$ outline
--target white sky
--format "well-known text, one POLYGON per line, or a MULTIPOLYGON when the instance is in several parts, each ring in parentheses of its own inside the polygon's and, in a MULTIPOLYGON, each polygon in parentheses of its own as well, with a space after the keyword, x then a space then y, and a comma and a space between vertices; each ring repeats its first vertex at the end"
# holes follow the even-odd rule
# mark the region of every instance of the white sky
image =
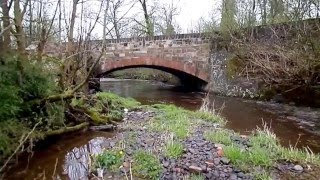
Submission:
MULTIPOLYGON (((173 4, 178 6, 180 10, 180 14, 174 18, 177 23, 178 23, 181 28, 182 33, 187 33, 191 29, 197 25, 198 20, 202 17, 206 19, 213 14, 218 14, 216 9, 219 9, 220 3, 221 0, 162 0, 158 0, 159 3, 170 3, 173 1, 173 4)), ((130 16, 136 17, 138 16, 143 18, 143 14, 140 3, 136 3, 134 7, 130 11, 127 15, 127 17, 132 17, 130 16)), ((95 12, 99 9, 100 4, 99 0, 95 1, 87 1, 85 6, 95 12)), ((92 34, 97 37, 102 37, 102 25, 98 23, 92 34)), ((71 12, 72 4, 72 0, 65 0, 66 4, 66 12, 69 13, 71 12)), ((121 16, 128 10, 131 5, 122 7, 124 8, 120 10, 119 16, 121 16)), ((215 15, 214 18, 218 21, 220 15, 215 15)), ((79 13, 81 8, 79 5, 77 12, 79 13)), ((154 0, 149 0, 149 5, 154 0)), ((78 17, 77 21, 79 21, 79 15, 78 13, 78 17)), ((130 0, 127 1, 130 2, 130 0)), ((71 14, 67 15, 68 16, 71 14)), ((80 23, 75 23, 78 24, 80 23)))
MULTIPOLYGON (((184 31, 185 31, 193 25, 195 25, 199 19, 199 18, 204 17, 208 17, 213 10, 218 8, 220 0, 180 0, 180 4, 181 10, 180 14, 177 18, 177 21, 184 31)), ((177 0, 172 0, 175 1, 177 0)))

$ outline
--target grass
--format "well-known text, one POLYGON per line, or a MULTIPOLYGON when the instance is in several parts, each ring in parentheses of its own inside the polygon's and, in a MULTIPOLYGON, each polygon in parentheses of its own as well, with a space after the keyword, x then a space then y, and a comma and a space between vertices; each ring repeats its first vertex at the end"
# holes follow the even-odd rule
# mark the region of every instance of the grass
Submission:
POLYGON ((232 133, 230 131, 223 129, 216 129, 218 130, 211 131, 207 131, 204 133, 204 137, 209 141, 213 142, 214 143, 220 143, 226 145, 231 145, 232 143, 232 141, 230 137, 231 137, 232 133))
POLYGON ((240 148, 235 145, 228 145, 230 146, 225 146, 224 151, 225 156, 229 159, 230 159, 230 161, 236 164, 238 164, 245 161, 248 155, 245 151, 240 149, 240 148))
POLYGON ((141 177, 147 179, 159 179, 160 175, 162 171, 162 167, 160 162, 158 158, 153 155, 152 153, 145 151, 140 150, 140 151, 135 152, 134 157, 133 155, 134 162, 133 167, 133 171, 136 176, 141 177))
POLYGON ((232 137, 232 133, 225 130, 219 130, 219 129, 215 132, 205 132, 205 138, 211 141, 222 143, 226 145, 223 149, 224 151, 224 155, 236 166, 243 171, 253 172, 255 179, 267 180, 270 179, 269 170, 273 165, 282 160, 293 162, 301 164, 311 163, 315 165, 320 165, 320 157, 314 154, 308 149, 303 150, 299 150, 293 147, 287 148, 281 146, 278 139, 276 138, 275 134, 270 131, 270 129, 265 126, 263 129, 257 129, 249 139, 250 143, 252 146, 247 149, 245 149, 229 140, 231 135, 232 137))
POLYGON ((192 174, 190 178, 190 180, 205 180, 205 177, 202 175, 198 175, 192 174))
POLYGON ((272 180, 272 179, 269 174, 269 173, 264 170, 258 172, 257 171, 253 173, 254 179, 259 180, 272 180))
POLYGON ((207 121, 208 122, 223 123, 223 120, 217 116, 209 113, 197 111, 195 112, 180 108, 173 105, 156 104, 151 107, 158 113, 150 123, 149 126, 151 130, 159 132, 163 132, 172 133, 178 138, 183 139, 189 136, 193 132, 194 128, 203 123, 207 121))
POLYGON ((169 157, 170 158, 179 158, 183 153, 183 144, 179 142, 175 141, 170 141, 172 142, 167 143, 164 149, 164 152, 165 156, 169 157))

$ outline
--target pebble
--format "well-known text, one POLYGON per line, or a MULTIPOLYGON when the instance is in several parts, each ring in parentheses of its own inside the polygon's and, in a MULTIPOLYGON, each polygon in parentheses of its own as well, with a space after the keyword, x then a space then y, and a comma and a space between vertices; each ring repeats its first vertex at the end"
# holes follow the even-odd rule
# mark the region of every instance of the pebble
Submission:
POLYGON ((189 166, 189 170, 192 172, 194 172, 198 173, 202 172, 202 168, 195 166, 189 166))
POLYGON ((230 180, 237 180, 237 175, 235 174, 231 174, 230 176, 230 180))
POLYGON ((229 164, 230 162, 230 160, 228 158, 224 157, 222 159, 221 157, 221 162, 224 164, 229 164))
POLYGON ((303 167, 300 165, 295 165, 294 168, 295 171, 303 171, 303 167))

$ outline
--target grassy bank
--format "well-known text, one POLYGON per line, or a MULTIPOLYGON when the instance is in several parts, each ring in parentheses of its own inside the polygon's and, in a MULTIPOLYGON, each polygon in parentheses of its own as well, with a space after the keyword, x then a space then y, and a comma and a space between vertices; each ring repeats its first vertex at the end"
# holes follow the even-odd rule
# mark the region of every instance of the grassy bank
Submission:
MULTIPOLYGON (((267 127, 253 131, 251 135, 245 136, 236 133, 231 130, 224 128, 226 121, 222 118, 209 112, 203 111, 191 111, 171 105, 157 104, 152 106, 143 106, 141 111, 146 112, 155 112, 151 118, 148 114, 146 119, 140 117, 131 122, 129 121, 122 125, 124 132, 129 131, 121 135, 122 139, 118 140, 120 145, 114 148, 118 151, 124 152, 125 156, 122 160, 123 163, 121 167, 130 165, 130 169, 127 173, 128 178, 130 173, 134 176, 149 179, 157 179, 162 178, 164 173, 168 170, 165 158, 175 162, 183 161, 190 152, 187 147, 190 140, 196 135, 204 138, 204 144, 209 143, 214 144, 214 149, 207 152, 212 152, 214 157, 218 157, 222 161, 243 172, 254 179, 274 179, 280 177, 287 172, 290 172, 293 178, 301 177, 309 173, 309 169, 317 169, 320 164, 320 157, 307 149, 286 148, 281 146, 278 139, 267 127), (293 164, 293 166, 283 172, 279 172, 277 167, 287 166, 285 164, 293 164), (141 146, 137 145, 142 141, 147 141, 141 146), (129 155, 126 151, 130 151, 129 155)), ((189 174, 185 178, 194 179, 205 179, 207 174, 203 170, 195 171, 191 166, 187 168, 189 174)), ((187 170, 182 168, 176 168, 183 165, 178 163, 172 170, 182 171, 187 170)), ((103 169, 108 167, 98 167, 103 169)), ((108 149, 107 152, 112 150, 108 149)))

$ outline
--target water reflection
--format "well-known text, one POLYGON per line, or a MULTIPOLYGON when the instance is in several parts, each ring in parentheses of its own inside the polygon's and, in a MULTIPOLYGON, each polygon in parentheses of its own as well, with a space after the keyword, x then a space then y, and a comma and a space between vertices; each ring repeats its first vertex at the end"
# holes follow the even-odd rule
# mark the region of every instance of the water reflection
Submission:
POLYGON ((70 179, 75 180, 80 179, 84 180, 88 179, 90 168, 90 164, 91 159, 90 158, 90 154, 94 155, 102 152, 105 147, 104 146, 104 145, 107 140, 106 138, 102 137, 98 137, 89 141, 88 144, 82 146, 78 148, 78 147, 73 148, 71 151, 66 154, 65 159, 65 163, 63 167, 65 175, 66 173, 70 179))

